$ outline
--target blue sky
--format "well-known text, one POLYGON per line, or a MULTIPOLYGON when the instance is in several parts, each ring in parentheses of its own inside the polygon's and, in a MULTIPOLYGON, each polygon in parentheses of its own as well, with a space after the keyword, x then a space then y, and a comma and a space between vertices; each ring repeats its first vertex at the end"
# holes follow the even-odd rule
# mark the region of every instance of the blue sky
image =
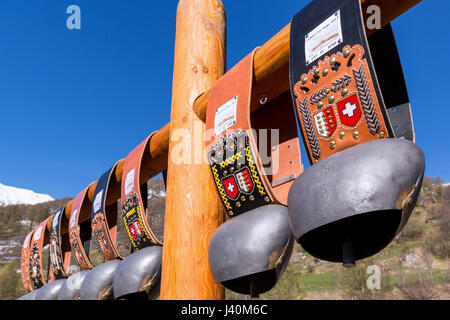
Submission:
MULTIPOLYGON (((72 197, 117 161, 125 156, 150 133, 166 124, 170 119, 175 22, 177 1, 73 0, 1 0, 0 8, 0 183, 50 194, 55 198, 72 197), (72 4, 79 5, 82 15, 81 30, 68 30, 66 26, 66 8, 72 4)), ((447 24, 450 2, 425 0, 393 23, 413 110, 417 144, 425 151, 428 175, 441 177, 450 182, 449 157, 449 138, 447 118, 450 96, 449 69, 450 35, 447 24)), ((263 44, 289 22, 293 15, 310 1, 223 0, 227 13, 227 67, 231 67, 255 47, 263 44)))

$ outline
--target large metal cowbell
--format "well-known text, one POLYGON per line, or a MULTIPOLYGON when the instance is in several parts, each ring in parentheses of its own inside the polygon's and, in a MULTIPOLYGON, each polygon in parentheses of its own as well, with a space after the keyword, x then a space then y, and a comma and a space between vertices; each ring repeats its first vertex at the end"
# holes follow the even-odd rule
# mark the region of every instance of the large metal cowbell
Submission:
POLYGON ((405 225, 414 207, 421 187, 425 164, 424 153, 414 142, 414 134, 409 101, 399 57, 390 24, 367 37, 359 0, 314 0, 294 17, 291 24, 290 57, 290 71, 291 91, 303 140, 311 165, 294 183, 289 192, 288 205, 291 226, 296 239, 306 251, 321 259, 337 262, 343 262, 345 266, 353 266, 356 260, 371 256, 385 247, 405 225))

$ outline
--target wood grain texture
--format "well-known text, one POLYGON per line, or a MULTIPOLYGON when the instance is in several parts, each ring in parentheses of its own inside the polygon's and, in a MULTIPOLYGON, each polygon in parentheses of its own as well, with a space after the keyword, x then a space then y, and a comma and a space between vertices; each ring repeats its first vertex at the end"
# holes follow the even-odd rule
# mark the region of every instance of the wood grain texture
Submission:
POLYGON ((210 237, 222 222, 222 211, 206 159, 204 143, 205 125, 196 115, 192 108, 196 98, 211 87, 212 83, 224 74, 225 52, 225 13, 221 0, 181 0, 178 5, 174 64, 173 87, 167 182, 161 289, 161 299, 169 300, 188 299, 224 299, 223 287, 214 283, 208 265, 208 247, 210 237))

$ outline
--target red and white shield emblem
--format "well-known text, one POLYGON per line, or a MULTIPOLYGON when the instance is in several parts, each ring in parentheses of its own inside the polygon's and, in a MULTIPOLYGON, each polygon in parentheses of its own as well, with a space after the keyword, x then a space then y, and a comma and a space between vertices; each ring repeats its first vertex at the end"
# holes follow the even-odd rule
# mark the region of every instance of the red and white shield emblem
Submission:
POLYGON ((135 229, 137 233, 138 236, 141 236, 143 234, 143 230, 141 225, 139 221, 135 221, 134 223, 135 229))
POLYGON ((238 182, 240 190, 241 191, 245 193, 249 194, 253 191, 254 187, 254 184, 249 171, 248 168, 245 168, 239 172, 236 173, 236 178, 238 182))
POLYGON ((335 131, 337 127, 335 114, 332 107, 329 107, 325 109, 314 115, 314 117, 316 129, 319 135, 326 138, 331 137, 335 131))
POLYGON ((133 224, 132 223, 129 227, 129 229, 130 233, 134 240, 135 239, 136 241, 137 237, 137 234, 135 228, 133 224))
POLYGON ((348 126, 352 127, 356 125, 361 118, 361 111, 356 94, 355 94, 337 103, 337 106, 342 124, 348 126))
POLYGON ((223 179, 222 182, 225 191, 228 197, 232 199, 237 199, 239 195, 239 191, 237 183, 235 178, 234 175, 232 175, 227 178, 223 179))

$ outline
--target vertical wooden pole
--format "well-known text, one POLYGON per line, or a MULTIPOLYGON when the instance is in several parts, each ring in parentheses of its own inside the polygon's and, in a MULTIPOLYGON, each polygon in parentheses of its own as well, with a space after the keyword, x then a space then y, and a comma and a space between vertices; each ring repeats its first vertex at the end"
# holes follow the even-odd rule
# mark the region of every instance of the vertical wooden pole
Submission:
POLYGON ((214 231, 222 222, 222 214, 220 204, 210 174, 209 168, 205 160, 204 141, 205 124, 195 115, 192 107, 196 98, 211 87, 212 83, 223 75, 225 67, 225 11, 220 0, 180 0, 177 11, 172 104, 170 131, 167 186, 161 289, 161 299, 224 299, 223 287, 215 284, 209 271, 208 256, 208 246, 210 237, 214 231))

